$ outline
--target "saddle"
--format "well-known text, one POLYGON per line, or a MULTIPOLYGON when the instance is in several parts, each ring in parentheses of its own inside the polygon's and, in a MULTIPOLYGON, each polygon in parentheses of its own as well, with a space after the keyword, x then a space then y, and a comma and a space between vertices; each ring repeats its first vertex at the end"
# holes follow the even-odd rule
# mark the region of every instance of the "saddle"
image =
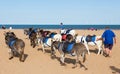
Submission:
POLYGON ((63 48, 63 52, 70 53, 71 53, 71 51, 75 43, 76 42, 64 42, 63 48))
POLYGON ((55 33, 51 33, 49 37, 52 38, 54 37, 55 33))
POLYGON ((67 36, 66 34, 62 34, 62 41, 65 41, 67 36))
POLYGON ((89 35, 86 37, 86 41, 89 42, 94 42, 95 40, 96 35, 91 35, 93 36, 89 35))
POLYGON ((66 31, 66 35, 67 34, 73 29, 69 29, 66 31))
POLYGON ((43 37, 43 43, 46 43, 48 41, 49 37, 45 37, 44 39, 43 37))
POLYGON ((47 42, 50 37, 44 37, 43 40, 43 44, 44 42, 47 46, 51 47, 50 46, 47 42))
POLYGON ((8 41, 8 46, 11 48, 13 48, 13 46, 17 38, 11 38, 9 42, 8 41))
POLYGON ((33 30, 29 32, 29 36, 33 33, 34 33, 38 32, 35 30, 33 30))
POLYGON ((43 31, 42 36, 43 37, 47 37, 47 36, 49 33, 49 31, 43 31))

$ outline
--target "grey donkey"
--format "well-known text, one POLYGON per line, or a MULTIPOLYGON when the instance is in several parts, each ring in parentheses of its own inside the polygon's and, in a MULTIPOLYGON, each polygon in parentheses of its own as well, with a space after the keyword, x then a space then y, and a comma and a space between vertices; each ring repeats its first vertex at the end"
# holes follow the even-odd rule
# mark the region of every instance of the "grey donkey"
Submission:
POLYGON ((9 57, 10 61, 15 55, 16 57, 18 53, 19 56, 19 60, 22 62, 24 62, 25 57, 24 56, 24 51, 25 45, 24 41, 16 37, 17 36, 13 33, 15 32, 6 32, 4 33, 5 37, 5 42, 8 47, 9 49, 10 47, 9 57))
MULTIPOLYGON (((81 64, 80 65, 85 67, 85 71, 86 70, 88 69, 83 65, 81 63, 79 59, 81 55, 83 58, 83 64, 86 60, 86 56, 87 50, 84 44, 80 43, 75 43, 74 41, 74 44, 70 52, 68 52, 72 54, 73 52, 76 56, 76 60, 75 65, 73 68, 76 68, 77 67, 77 63, 81 64)), ((51 56, 53 59, 56 55, 55 54, 55 49, 59 49, 58 50, 60 54, 60 59, 61 65, 66 65, 64 61, 65 59, 65 54, 69 53, 65 51, 69 43, 69 42, 64 41, 66 42, 53 41, 55 42, 52 42, 51 51, 51 56)))

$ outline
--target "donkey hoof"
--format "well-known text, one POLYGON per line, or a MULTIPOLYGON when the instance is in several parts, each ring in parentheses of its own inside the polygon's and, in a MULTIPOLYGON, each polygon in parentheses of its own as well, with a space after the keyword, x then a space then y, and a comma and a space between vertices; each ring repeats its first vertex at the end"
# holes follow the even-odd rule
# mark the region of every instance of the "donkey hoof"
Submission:
POLYGON ((24 60, 19 61, 22 62, 24 62, 24 60))
POLYGON ((35 46, 32 47, 35 48, 35 46))
POLYGON ((20 61, 23 62, 24 62, 24 60, 20 61))
POLYGON ((74 69, 78 66, 73 66, 72 69, 74 69))
POLYGON ((55 59, 56 57, 56 55, 51 55, 51 59, 55 59))
POLYGON ((61 66, 66 66, 66 64, 65 63, 61 63, 61 66))
POLYGON ((85 70, 88 70, 88 68, 85 68, 85 70))
POLYGON ((14 57, 10 57, 9 60, 10 60, 14 57))

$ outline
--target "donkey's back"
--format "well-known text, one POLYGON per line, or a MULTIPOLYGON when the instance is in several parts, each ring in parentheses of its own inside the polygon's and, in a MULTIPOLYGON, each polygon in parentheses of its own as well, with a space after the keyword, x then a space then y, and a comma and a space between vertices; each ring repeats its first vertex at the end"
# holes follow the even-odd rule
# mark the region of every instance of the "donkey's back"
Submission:
POLYGON ((24 49, 25 45, 24 41, 21 39, 17 39, 14 44, 15 47, 22 50, 24 49))

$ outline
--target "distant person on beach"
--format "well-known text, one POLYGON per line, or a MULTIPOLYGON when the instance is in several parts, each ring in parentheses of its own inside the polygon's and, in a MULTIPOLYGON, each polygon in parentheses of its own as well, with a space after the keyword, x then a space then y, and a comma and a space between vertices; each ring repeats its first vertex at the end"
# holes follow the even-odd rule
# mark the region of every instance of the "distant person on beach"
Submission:
POLYGON ((111 30, 110 31, 109 27, 106 27, 104 32, 103 33, 101 38, 100 39, 96 39, 98 40, 102 39, 104 42, 104 48, 106 53, 106 57, 110 55, 114 42, 116 45, 116 37, 115 33, 111 30))
POLYGON ((61 29, 63 29, 63 23, 62 22, 60 23, 61 29))
POLYGON ((6 29, 6 27, 4 26, 0 27, 3 29, 6 29))
POLYGON ((10 30, 12 30, 12 27, 9 27, 10 30))

